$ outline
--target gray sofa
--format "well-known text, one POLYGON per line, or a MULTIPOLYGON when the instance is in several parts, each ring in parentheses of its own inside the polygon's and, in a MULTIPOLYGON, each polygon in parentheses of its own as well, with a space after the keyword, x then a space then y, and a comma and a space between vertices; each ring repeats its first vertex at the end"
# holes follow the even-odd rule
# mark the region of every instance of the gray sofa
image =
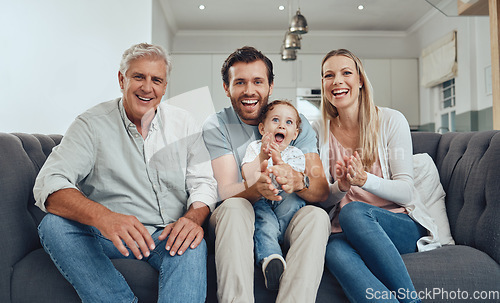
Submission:
MULTIPOLYGON (((427 302, 454 302, 468 294, 466 302, 473 301, 472 296, 479 296, 477 302, 500 302, 500 278, 500 132, 496 131, 440 134, 431 133, 413 133, 414 153, 427 153, 433 158, 439 170, 442 184, 447 194, 446 205, 452 233, 457 245, 444 247, 430 252, 408 254, 403 257, 417 289, 427 302)), ((32 189, 36 175, 53 147, 60 142, 61 135, 0 134, 0 243, 2 250, 0 261, 0 302, 52 302, 79 302, 78 297, 72 287, 60 274, 40 245, 36 227, 44 215, 34 204, 32 189)), ((114 264, 122 272, 141 302, 155 302, 157 290, 157 272, 144 262, 132 260, 114 260, 114 264)), ((318 294, 317 302, 347 302, 339 285, 329 272, 325 271, 318 294)), ((255 270, 255 302, 273 302, 277 292, 265 291, 261 271, 255 270)), ((214 257, 210 254, 208 260, 208 302, 216 302, 216 287, 214 257)), ((213 248, 208 240, 212 253, 213 248)))

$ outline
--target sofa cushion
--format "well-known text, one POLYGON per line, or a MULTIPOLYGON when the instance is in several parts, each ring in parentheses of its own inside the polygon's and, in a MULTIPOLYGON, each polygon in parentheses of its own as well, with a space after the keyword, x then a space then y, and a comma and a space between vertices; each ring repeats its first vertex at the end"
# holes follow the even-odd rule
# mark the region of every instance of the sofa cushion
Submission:
MULTIPOLYGON (((496 295, 498 296, 500 276, 500 265, 493 260, 490 256, 481 251, 471 247, 460 245, 452 245, 425 252, 406 254, 402 256, 417 291, 420 292, 420 296, 427 302, 456 302, 457 298, 450 298, 446 299, 446 295, 444 291, 448 291, 448 296, 456 294, 458 291, 462 292, 466 292, 471 296, 477 291, 496 291, 496 295), (429 292, 438 291, 442 293, 433 297, 429 297, 429 292)), ((496 300, 491 300, 491 302, 498 302, 499 298, 497 296, 496 300)), ((478 301, 485 302, 489 301, 483 299, 478 301)))
MULTIPOLYGON (((336 279, 329 271, 326 267, 325 267, 316 298, 316 302, 331 302, 340 303, 344 302, 347 303, 349 302, 340 285, 336 279)), ((254 270, 254 274, 255 302, 262 303, 275 303, 278 291, 268 290, 265 286, 264 278, 262 272, 261 268, 259 266, 255 266, 254 270)), ((217 302, 215 301, 207 301, 208 302, 217 302)))
POLYGON ((148 302, 155 303, 158 299, 158 272, 146 262, 138 260, 118 259, 112 259, 112 262, 117 269, 122 273, 135 295, 139 298, 139 302, 148 302))
POLYGON ((471 246, 485 252, 493 258, 496 262, 500 262, 500 221, 498 217, 500 210, 500 131, 484 131, 483 132, 461 133, 447 133, 442 136, 439 144, 436 161, 437 166, 440 173, 440 179, 446 194, 446 205, 451 231, 456 244, 471 246))
POLYGON ((415 195, 419 195, 421 200, 437 227, 437 233, 439 238, 439 242, 443 245, 451 245, 455 244, 450 231, 449 222, 446 211, 445 202, 445 193, 440 182, 439 173, 432 158, 426 153, 422 153, 413 155, 413 166, 415 191, 416 191, 415 195))
MULTIPOLYGON (((48 255, 44 250, 40 248, 30 253, 18 263, 13 268, 11 287, 12 292, 11 297, 13 303, 52 302, 81 302, 75 290, 70 284, 59 272, 48 255)), ((115 266, 123 275, 134 292, 141 302, 156 302, 158 290, 158 272, 145 262, 136 260, 129 260, 117 259, 112 261, 115 266)))
MULTIPOLYGON (((423 291, 446 285, 445 290, 460 286, 461 290, 473 291, 490 289, 498 292, 500 248, 500 226, 498 218, 500 203, 498 185, 500 181, 500 131, 473 133, 450 133, 443 135, 428 133, 412 133, 414 153, 429 153, 437 163, 442 184, 447 192, 446 204, 452 232, 458 244, 466 244, 471 246, 448 246, 424 253, 406 254, 403 258, 417 289, 423 291)), ((74 290, 59 273, 47 254, 40 248, 36 227, 44 214, 34 205, 31 189, 36 174, 53 147, 60 141, 61 136, 54 136, 0 133, 0 190, 1 196, 0 221, 2 225, 0 236, 4 250, 0 262, 0 302, 80 302, 74 290)), ((132 288, 144 302, 155 302, 157 290, 157 272, 142 261, 128 260, 114 260, 116 267, 122 272, 132 288)), ((316 302, 343 302, 347 301, 337 281, 329 272, 325 271, 316 302)), ((255 291, 256 302, 274 302, 273 294, 264 289, 263 277, 260 271, 256 271, 255 291), (267 301, 258 301, 264 297, 267 301)), ((209 288, 207 302, 215 302, 215 267, 213 255, 209 255, 209 288)), ((439 302, 452 302, 458 300, 433 300, 439 302)))
POLYGON ((7 302, 11 287, 10 281, 11 277, 10 272, 2 269, 9 269, 22 258, 30 252, 40 247, 37 231, 37 227, 39 220, 43 214, 34 204, 32 190, 35 178, 41 165, 46 157, 45 152, 50 152, 51 148, 59 142, 52 137, 40 135, 44 143, 38 140, 36 136, 25 134, 12 134, 0 133, 0 165, 1 169, 0 180, 0 220, 1 224, 0 237, 3 250, 0 264, 0 302, 7 302))
POLYGON ((80 302, 79 298, 72 286, 59 272, 48 255, 42 248, 38 248, 30 253, 18 263, 14 265, 12 275, 11 286, 11 294, 12 302, 20 303, 41 302, 80 302))

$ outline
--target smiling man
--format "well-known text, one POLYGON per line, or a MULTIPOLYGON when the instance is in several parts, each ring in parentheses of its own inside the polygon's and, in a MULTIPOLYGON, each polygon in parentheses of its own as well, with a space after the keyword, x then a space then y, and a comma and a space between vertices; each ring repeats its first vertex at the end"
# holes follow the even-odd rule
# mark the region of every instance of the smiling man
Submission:
MULTIPOLYGON (((301 115, 302 123, 300 134, 291 144, 301 150, 305 155, 306 163, 304 173, 293 170, 290 165, 283 163, 275 163, 271 169, 266 169, 267 162, 261 166, 262 173, 255 185, 244 181, 240 169, 248 144, 261 138, 258 127, 259 117, 272 92, 274 75, 272 62, 259 51, 252 47, 243 47, 232 53, 225 61, 221 70, 224 90, 231 101, 232 106, 224 109, 208 118, 203 127, 203 136, 212 160, 212 165, 217 184, 219 196, 223 202, 217 207, 210 219, 210 224, 215 232, 215 253, 219 302, 254 302, 254 263, 253 238, 255 219, 252 204, 263 197, 270 200, 277 200, 281 199, 269 176, 271 172, 286 193, 294 192, 304 200, 313 203, 325 200, 328 195, 328 186, 317 151, 316 136, 306 118, 301 115)), ((285 234, 284 245, 288 250, 286 261, 287 266, 282 275, 276 302, 314 302, 323 271, 325 249, 330 230, 329 218, 324 210, 313 206, 305 206, 299 210, 291 220, 285 234)))
POLYGON ((122 97, 96 106, 77 117, 58 146, 51 153, 36 179, 34 194, 38 206, 48 213, 40 223, 39 233, 42 244, 60 271, 73 286, 83 302, 137 302, 137 298, 123 277, 114 267, 109 259, 126 258, 146 261, 159 271, 159 302, 204 302, 206 295, 206 246, 202 224, 215 204, 217 197, 209 156, 201 135, 201 128, 186 111, 160 102, 165 93, 171 65, 169 58, 163 49, 143 42, 133 46, 124 52, 118 76, 122 97))

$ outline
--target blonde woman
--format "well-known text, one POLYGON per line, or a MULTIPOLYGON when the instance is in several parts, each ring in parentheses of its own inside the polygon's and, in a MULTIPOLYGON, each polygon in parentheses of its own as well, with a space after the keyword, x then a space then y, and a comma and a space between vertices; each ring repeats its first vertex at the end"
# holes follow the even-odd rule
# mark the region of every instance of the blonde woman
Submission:
POLYGON ((326 255, 326 265, 339 282, 351 302, 371 302, 379 300, 386 302, 420 302, 401 255, 419 250, 427 250, 440 246, 433 234, 436 227, 420 202, 412 197, 414 187, 413 180, 412 143, 408 123, 400 112, 386 108, 380 108, 374 105, 371 87, 360 60, 348 50, 340 49, 329 52, 322 61, 322 119, 313 126, 317 132, 321 159, 330 185, 329 198, 324 204, 329 212, 332 224, 326 255))

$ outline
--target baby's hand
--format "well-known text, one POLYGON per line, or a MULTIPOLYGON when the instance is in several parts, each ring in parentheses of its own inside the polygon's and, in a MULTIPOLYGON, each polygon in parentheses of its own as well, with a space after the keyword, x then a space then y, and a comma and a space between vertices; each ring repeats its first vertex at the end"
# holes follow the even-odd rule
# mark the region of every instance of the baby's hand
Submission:
POLYGON ((282 161, 281 153, 279 147, 279 146, 277 143, 273 142, 270 146, 270 152, 273 166, 274 165, 278 165, 284 163, 283 159, 282 161))
POLYGON ((267 160, 271 157, 272 143, 272 134, 270 133, 265 133, 261 141, 262 142, 261 147, 260 158, 261 162, 265 160, 267 160))

